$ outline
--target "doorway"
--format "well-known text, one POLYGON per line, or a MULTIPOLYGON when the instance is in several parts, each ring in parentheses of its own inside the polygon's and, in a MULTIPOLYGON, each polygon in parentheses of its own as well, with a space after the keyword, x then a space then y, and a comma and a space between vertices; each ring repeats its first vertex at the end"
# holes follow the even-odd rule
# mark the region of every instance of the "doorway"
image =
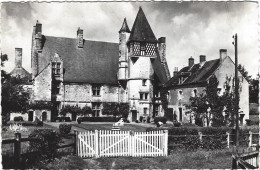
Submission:
POLYGON ((179 108, 179 120, 181 123, 182 119, 182 108, 179 108))
POLYGON ((135 110, 130 111, 132 112, 132 122, 135 122, 137 119, 137 111, 135 110))
POLYGON ((43 112, 42 113, 42 121, 47 121, 47 112, 45 111, 43 112))
POLYGON ((33 116, 34 112, 33 111, 29 111, 28 116, 28 121, 33 121, 33 116))

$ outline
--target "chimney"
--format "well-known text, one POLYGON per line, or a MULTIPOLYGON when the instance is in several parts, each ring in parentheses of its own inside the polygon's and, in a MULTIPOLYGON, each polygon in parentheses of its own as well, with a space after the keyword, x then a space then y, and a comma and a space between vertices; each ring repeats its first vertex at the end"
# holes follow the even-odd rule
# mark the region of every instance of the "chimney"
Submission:
POLYGON ((83 29, 80 29, 80 26, 77 31, 77 44, 78 48, 83 48, 83 29))
POLYGON ((192 55, 189 59, 189 67, 192 67, 194 64, 194 58, 192 58, 192 55))
POLYGON ((42 49, 42 24, 37 20, 35 28, 36 29, 32 31, 35 31, 36 47, 36 49, 39 51, 43 50, 42 49))
POLYGON ((178 71, 178 67, 176 67, 174 68, 173 77, 175 77, 177 75, 178 71))
POLYGON ((161 37, 158 39, 159 43, 166 43, 166 37, 161 37))
POLYGON ((207 56, 203 55, 198 56, 200 57, 200 63, 204 62, 205 60, 206 62, 206 57, 207 56))
POLYGON ((15 48, 15 67, 20 68, 22 67, 22 48, 15 48))
POLYGON ((227 49, 220 49, 220 61, 222 62, 227 56, 227 49))

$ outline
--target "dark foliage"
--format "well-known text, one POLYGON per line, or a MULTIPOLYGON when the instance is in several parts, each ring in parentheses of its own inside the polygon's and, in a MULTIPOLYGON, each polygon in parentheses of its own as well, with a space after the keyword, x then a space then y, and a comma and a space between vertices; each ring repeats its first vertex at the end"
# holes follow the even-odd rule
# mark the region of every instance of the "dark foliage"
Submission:
POLYGON ((63 106, 59 114, 63 116, 64 116, 68 113, 70 113, 74 115, 74 114, 79 115, 83 115, 83 112, 81 108, 77 105, 73 106, 69 105, 64 105, 66 106, 63 106))
POLYGON ((43 126, 43 122, 38 119, 40 118, 36 117, 34 121, 34 123, 38 126, 43 126))
POLYGON ((69 134, 71 130, 71 125, 69 124, 67 124, 63 123, 65 124, 60 124, 59 126, 59 130, 61 134, 69 134))
POLYGON ((57 133, 51 129, 35 129, 29 136, 29 138, 34 138, 38 140, 36 140, 30 141, 29 146, 29 151, 32 152, 38 152, 41 154, 35 154, 35 156, 30 160, 33 164, 34 163, 38 161, 46 161, 44 160, 50 161, 54 159, 57 155, 57 147, 58 149, 60 142, 61 144, 61 139, 57 133))
POLYGON ((127 119, 129 112, 129 104, 127 103, 122 103, 108 102, 104 102, 103 105, 102 113, 105 115, 115 116, 119 116, 124 118, 127 119))
POLYGON ((14 77, 11 77, 10 74, 4 73, 1 78, 2 88, 2 98, 1 102, 2 112, 1 111, 2 117, 2 121, 4 125, 9 119, 9 116, 11 112, 15 112, 26 113, 29 107, 29 101, 30 95, 29 91, 25 90, 23 87, 23 79, 14 77))
POLYGON ((163 122, 161 123, 166 124, 167 120, 167 118, 165 117, 154 117, 154 123, 157 124, 159 123, 157 122, 163 122))
POLYGON ((56 121, 63 122, 71 122, 71 118, 69 117, 58 117, 57 116, 56 121))
POLYGON ((37 101, 33 103, 32 102, 29 106, 29 109, 36 110, 51 110, 51 109, 53 106, 52 102, 48 101, 37 101))
POLYGON ((21 116, 16 116, 18 117, 14 117, 14 121, 23 121, 23 117, 21 116))
POLYGON ((80 117, 76 120, 79 122, 79 121, 82 122, 88 122, 86 121, 91 122, 116 122, 121 118, 109 117, 80 117))
POLYGON ((173 122, 174 127, 180 127, 181 125, 181 123, 179 122, 173 122))

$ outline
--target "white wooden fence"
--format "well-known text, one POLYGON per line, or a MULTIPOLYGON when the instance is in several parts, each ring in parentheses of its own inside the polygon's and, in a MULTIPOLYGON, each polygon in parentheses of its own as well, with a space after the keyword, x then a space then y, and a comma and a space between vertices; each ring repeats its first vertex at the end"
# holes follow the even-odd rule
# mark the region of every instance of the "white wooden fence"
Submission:
POLYGON ((112 157, 122 156, 145 157, 167 156, 168 148, 168 131, 166 130, 146 132, 121 131, 120 131, 96 130, 95 132, 91 131, 77 132, 77 155, 83 158, 92 157, 112 157))

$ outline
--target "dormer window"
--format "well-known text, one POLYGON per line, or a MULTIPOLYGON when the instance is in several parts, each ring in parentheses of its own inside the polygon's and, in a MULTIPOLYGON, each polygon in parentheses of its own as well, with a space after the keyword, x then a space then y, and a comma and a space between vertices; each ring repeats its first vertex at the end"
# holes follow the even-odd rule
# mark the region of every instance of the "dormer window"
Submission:
POLYGON ((52 65, 52 74, 56 75, 60 75, 61 73, 60 69, 61 71, 61 63, 57 62, 53 62, 52 65))

